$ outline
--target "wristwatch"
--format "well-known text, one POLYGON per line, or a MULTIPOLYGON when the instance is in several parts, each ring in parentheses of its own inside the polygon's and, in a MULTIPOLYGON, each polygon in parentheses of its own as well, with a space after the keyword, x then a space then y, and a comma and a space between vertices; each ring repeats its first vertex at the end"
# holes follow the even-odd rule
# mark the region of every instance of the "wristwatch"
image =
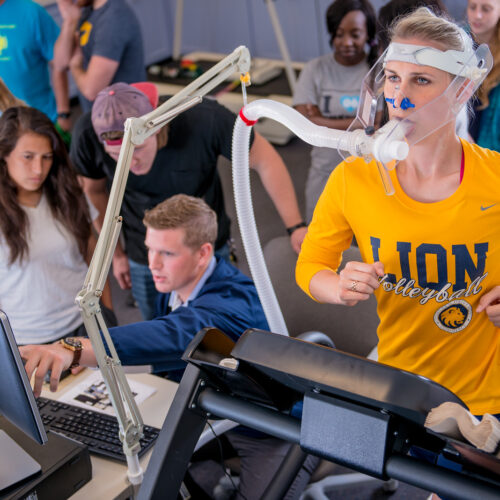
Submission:
POLYGON ((74 368, 79 366, 83 347, 82 342, 78 338, 72 337, 67 337, 69 338, 64 338, 60 340, 61 345, 65 348, 70 350, 74 352, 73 361, 69 368, 74 368))
POLYGON ((71 117, 71 113, 68 111, 64 112, 58 112, 57 115, 58 118, 67 119, 69 119, 71 117))

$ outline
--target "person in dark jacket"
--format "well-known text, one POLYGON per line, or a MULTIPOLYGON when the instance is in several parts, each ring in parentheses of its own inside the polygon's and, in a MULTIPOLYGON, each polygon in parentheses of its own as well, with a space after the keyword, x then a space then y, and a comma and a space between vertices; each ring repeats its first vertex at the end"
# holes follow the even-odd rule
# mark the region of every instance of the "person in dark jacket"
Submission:
MULTIPOLYGON (((144 221, 147 229, 145 243, 148 250, 148 258, 156 288, 160 292, 157 302, 157 317, 152 320, 111 328, 110 335, 123 365, 152 365, 154 372, 166 372, 176 379, 184 366, 181 356, 189 343, 198 331, 207 326, 218 328, 236 340, 248 328, 269 329, 268 325, 253 282, 224 259, 217 259, 214 255, 214 244, 217 233, 216 213, 200 198, 179 194, 164 201, 145 214, 144 221)), ((97 361, 89 339, 80 337, 69 344, 82 346, 79 354, 67 347, 67 343, 56 343, 44 346, 30 345, 21 347, 22 357, 26 360, 25 367, 30 378, 36 368, 34 391, 38 397, 46 372, 51 369, 50 389, 56 391, 62 370, 75 366, 75 358, 83 366, 97 366, 97 361)))

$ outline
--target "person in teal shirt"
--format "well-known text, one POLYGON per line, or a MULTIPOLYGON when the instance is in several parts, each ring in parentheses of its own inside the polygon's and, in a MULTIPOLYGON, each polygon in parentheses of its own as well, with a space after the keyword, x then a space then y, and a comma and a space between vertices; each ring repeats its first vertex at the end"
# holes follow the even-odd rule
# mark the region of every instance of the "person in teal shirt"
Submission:
POLYGON ((70 130, 69 111, 68 82, 66 72, 54 71, 52 75, 52 86, 49 65, 53 58, 53 49, 59 34, 59 28, 53 19, 43 7, 31 0, 0 0, 0 77, 15 97, 45 113, 52 121, 57 123, 64 130, 70 130))
POLYGON ((467 18, 469 30, 477 44, 485 43, 489 46, 493 56, 494 62, 493 68, 484 81, 478 92, 479 103, 475 110, 476 115, 470 129, 471 135, 479 146, 500 152, 500 0, 469 0, 467 7, 467 18))

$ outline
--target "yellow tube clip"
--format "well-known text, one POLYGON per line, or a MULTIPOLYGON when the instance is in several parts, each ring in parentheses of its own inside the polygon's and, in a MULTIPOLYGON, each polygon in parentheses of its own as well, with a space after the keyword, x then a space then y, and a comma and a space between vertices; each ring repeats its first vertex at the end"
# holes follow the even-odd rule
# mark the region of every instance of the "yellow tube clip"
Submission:
POLYGON ((246 74, 242 74, 241 73, 240 78, 241 83, 245 85, 245 86, 249 86, 251 83, 250 76, 249 72, 244 73, 246 74))

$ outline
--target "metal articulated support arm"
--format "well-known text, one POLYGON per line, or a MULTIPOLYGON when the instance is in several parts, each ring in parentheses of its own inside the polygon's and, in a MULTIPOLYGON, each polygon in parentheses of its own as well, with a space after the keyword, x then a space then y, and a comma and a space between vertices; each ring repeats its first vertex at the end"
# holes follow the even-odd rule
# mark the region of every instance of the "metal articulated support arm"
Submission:
POLYGON ((128 465, 128 476, 132 484, 141 484, 143 474, 138 460, 139 442, 142 435, 142 419, 125 376, 118 356, 101 313, 99 302, 110 267, 121 227, 122 218, 119 214, 121 207, 129 170, 135 146, 140 145, 179 114, 199 103, 204 96, 236 71, 244 75, 250 70, 250 53, 245 46, 240 47, 156 109, 139 118, 130 118, 126 120, 123 140, 111 189, 103 225, 93 257, 82 289, 76 297, 76 301, 80 308, 85 327, 92 344, 93 349, 120 426, 120 437, 128 465), (107 346, 110 356, 106 351, 107 346))

